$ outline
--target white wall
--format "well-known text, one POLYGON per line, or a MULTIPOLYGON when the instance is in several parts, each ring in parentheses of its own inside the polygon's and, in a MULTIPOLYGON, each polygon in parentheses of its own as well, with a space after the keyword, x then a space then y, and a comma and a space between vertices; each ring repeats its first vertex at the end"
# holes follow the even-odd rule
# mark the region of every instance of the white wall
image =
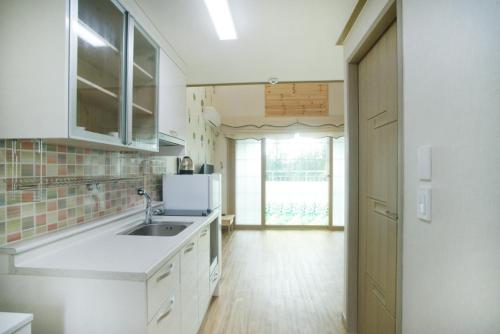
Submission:
POLYGON ((250 117, 264 117, 265 109, 265 101, 264 97, 265 89, 265 85, 261 84, 255 84, 253 85, 242 85, 216 86, 215 89, 216 93, 214 101, 214 105, 223 119, 231 118, 250 117))
POLYGON ((404 74, 404 151, 405 173, 403 276, 403 333, 500 333, 500 2, 492 0, 474 1, 432 1, 411 0, 403 2, 404 74), (416 194, 419 183, 417 173, 417 147, 429 143, 433 149, 432 192, 433 219, 430 224, 419 221, 416 216, 416 194))

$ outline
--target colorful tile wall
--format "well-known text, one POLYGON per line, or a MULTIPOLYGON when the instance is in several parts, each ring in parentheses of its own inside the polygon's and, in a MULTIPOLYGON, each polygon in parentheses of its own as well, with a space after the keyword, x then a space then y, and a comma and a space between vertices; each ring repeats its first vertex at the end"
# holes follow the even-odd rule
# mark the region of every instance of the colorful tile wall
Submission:
POLYGON ((143 198, 135 194, 138 187, 143 186, 151 193, 154 199, 161 200, 161 175, 175 172, 175 157, 161 157, 143 153, 124 153, 60 145, 42 144, 41 150, 37 140, 0 140, 0 245, 28 238, 78 224, 86 223, 127 209, 144 205, 143 198), (118 177, 131 179, 99 184, 89 189, 86 184, 54 187, 45 187, 31 190, 16 190, 15 180, 39 180, 39 176, 46 177, 118 177))

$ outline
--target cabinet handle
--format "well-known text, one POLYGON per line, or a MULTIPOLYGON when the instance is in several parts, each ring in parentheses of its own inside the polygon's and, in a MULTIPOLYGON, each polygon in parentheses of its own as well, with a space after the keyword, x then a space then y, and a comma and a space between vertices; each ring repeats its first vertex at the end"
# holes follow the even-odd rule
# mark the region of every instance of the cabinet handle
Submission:
POLYGON ((218 272, 215 272, 213 278, 212 279, 212 283, 216 281, 218 278, 218 274, 219 276, 218 272))
POLYGON ((174 265, 172 262, 169 266, 168 270, 164 273, 158 276, 156 281, 158 282, 162 280, 170 275, 174 266, 174 265))
POLYGON ((203 237, 207 235, 208 231, 208 229, 205 229, 205 230, 201 232, 200 237, 203 237))
POLYGON ((193 250, 194 248, 195 243, 193 242, 192 241, 184 251, 184 253, 187 253, 193 250))
POLYGON ((397 220, 398 218, 398 217, 397 213, 393 213, 388 210, 385 211, 385 212, 388 217, 394 220, 397 220))
POLYGON ((159 315, 158 316, 156 322, 158 323, 160 322, 170 314, 174 306, 175 299, 173 296, 172 299, 170 301, 170 305, 169 309, 159 315))

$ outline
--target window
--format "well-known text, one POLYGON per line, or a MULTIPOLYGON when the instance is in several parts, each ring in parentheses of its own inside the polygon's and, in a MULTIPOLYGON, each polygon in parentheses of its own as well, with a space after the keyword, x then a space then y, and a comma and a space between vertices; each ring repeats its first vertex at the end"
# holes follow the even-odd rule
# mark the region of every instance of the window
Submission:
POLYGON ((291 139, 266 139, 266 224, 271 225, 328 225, 329 221, 328 213, 329 209, 329 177, 329 138, 305 138, 297 136, 291 139))

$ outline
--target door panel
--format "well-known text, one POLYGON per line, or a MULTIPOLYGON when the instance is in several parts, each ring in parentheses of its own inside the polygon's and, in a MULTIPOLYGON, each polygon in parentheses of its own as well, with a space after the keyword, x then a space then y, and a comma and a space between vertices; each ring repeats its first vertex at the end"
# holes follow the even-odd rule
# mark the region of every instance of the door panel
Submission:
POLYGON ((379 213, 378 209, 382 208, 385 212, 385 205, 372 200, 373 210, 368 210, 369 219, 367 219, 367 244, 366 251, 367 255, 366 272, 373 281, 373 283, 379 290, 382 302, 392 314, 395 314, 396 276, 396 257, 397 235, 397 227, 396 223, 383 214, 379 213))
POLYGON ((362 333, 373 334, 395 334, 395 319, 388 311, 384 306, 379 296, 379 293, 375 285, 372 284, 372 282, 368 281, 366 294, 367 298, 366 303, 367 314, 366 321, 366 330, 362 333))
POLYGON ((358 302, 359 332, 363 334, 368 333, 394 333, 396 320, 397 232, 398 225, 397 220, 398 136, 397 101, 397 89, 396 26, 395 22, 368 53, 359 65, 359 219, 359 271, 358 302))
MULTIPOLYGON (((371 169, 369 172, 370 182, 370 186, 367 190, 367 195, 372 198, 386 203, 388 210, 394 210, 396 205, 397 189, 397 122, 393 122, 377 128, 367 129, 365 131, 370 131, 367 137, 371 140, 367 143, 370 154, 370 160, 368 165, 371 169)), ((368 122, 374 124, 373 120, 368 122)))

